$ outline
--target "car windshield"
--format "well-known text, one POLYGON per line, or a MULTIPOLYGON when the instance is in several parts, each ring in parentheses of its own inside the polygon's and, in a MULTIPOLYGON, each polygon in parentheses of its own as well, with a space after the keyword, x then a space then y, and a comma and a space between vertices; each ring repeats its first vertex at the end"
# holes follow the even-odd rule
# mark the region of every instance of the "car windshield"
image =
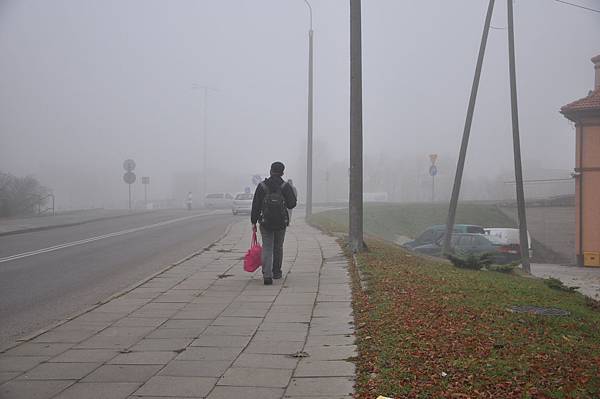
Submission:
POLYGON ((234 198, 237 200, 252 200, 253 198, 253 194, 249 193, 245 193, 243 194, 239 194, 234 198))
POLYGON ((485 232, 483 228, 478 226, 468 226, 467 229, 467 233, 481 234, 485 234, 485 232))

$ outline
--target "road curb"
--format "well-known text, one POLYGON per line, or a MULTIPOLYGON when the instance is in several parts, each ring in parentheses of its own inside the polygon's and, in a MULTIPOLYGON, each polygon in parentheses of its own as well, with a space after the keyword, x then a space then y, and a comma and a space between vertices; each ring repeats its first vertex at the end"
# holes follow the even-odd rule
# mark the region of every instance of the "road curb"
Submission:
POLYGON ((87 308, 53 324, 19 339, 14 343, 0 349, 0 355, 26 342, 30 341, 47 332, 78 317, 90 312, 107 303, 130 292, 154 278, 187 261, 205 252, 222 240, 228 235, 232 227, 237 222, 233 222, 228 224, 223 234, 220 236, 213 242, 207 246, 169 265, 145 278, 118 292, 106 298, 87 308))
POLYGON ((130 216, 147 214, 156 211, 154 210, 150 211, 147 211, 118 215, 99 217, 78 222, 67 223, 55 225, 42 226, 38 227, 29 228, 4 232, 0 232, 0 237, 5 236, 14 235, 47 230, 64 227, 69 227, 81 225, 92 222, 106 220, 115 219, 123 217, 128 217, 130 216))

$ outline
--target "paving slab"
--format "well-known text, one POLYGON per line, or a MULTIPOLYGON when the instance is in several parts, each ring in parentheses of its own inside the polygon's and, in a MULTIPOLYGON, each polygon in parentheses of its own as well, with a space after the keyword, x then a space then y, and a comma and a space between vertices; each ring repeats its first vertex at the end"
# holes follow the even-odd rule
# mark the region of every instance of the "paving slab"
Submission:
POLYGON ((353 377, 355 374, 355 367, 353 363, 346 361, 322 361, 308 360, 311 358, 305 358, 300 360, 298 366, 294 372, 294 377, 353 377))
POLYGON ((16 379, 20 380, 77 380, 84 377, 100 366, 100 363, 43 363, 23 374, 16 379))
POLYGON ((73 385, 52 399, 125 399, 139 387, 139 383, 124 383, 102 382, 98 383, 88 382, 84 383, 80 382, 73 385))
POLYGON ((175 357, 176 353, 171 351, 152 351, 148 352, 136 352, 119 354, 119 355, 109 361, 108 364, 165 364, 175 357))
POLYGON ((306 339, 306 332, 301 330, 299 331, 279 331, 265 330, 261 330, 256 333, 252 339, 256 342, 257 341, 264 341, 268 342, 275 341, 295 341, 304 342, 306 339))
POLYGON ((226 361, 220 360, 188 361, 177 361, 177 360, 169 363, 165 368, 160 371, 159 375, 189 377, 221 377, 230 366, 233 361, 227 360, 226 361))
POLYGON ((331 346, 350 345, 354 345, 356 338, 353 334, 337 335, 313 335, 309 333, 306 343, 306 346, 331 346))
POLYGON ((157 374, 159 370, 164 366, 160 365, 103 365, 84 378, 81 382, 144 382, 148 380, 153 376, 157 374))
POLYGON ((235 367, 252 367, 259 366, 263 368, 280 369, 289 369, 293 370, 298 365, 298 359, 296 358, 285 355, 262 354, 242 353, 236 360, 233 365, 235 367))
POLYGON ((263 388, 253 387, 251 388, 245 387, 217 386, 214 389, 206 399, 230 399, 234 398, 255 399, 282 399, 284 394, 284 389, 280 388, 263 388))
POLYGON ((346 345, 344 346, 305 346, 304 351, 310 354, 311 358, 315 360, 344 360, 358 355, 355 345, 346 345))
POLYGON ((184 377, 162 376, 153 377, 134 393, 137 395, 168 396, 197 397, 205 397, 213 388, 217 380, 216 378, 202 377, 184 377))
POLYGON ((56 363, 62 362, 65 363, 103 363, 113 358, 119 354, 119 352, 115 350, 105 349, 71 349, 51 359, 51 362, 56 363))
POLYGON ((252 341, 245 350, 245 353, 270 354, 281 354, 285 355, 289 354, 293 354, 302 350, 304 343, 296 341, 272 341, 268 342, 262 341, 252 341))
POLYGON ((74 383, 74 381, 38 381, 12 380, 0 385, 0 398, 7 399, 50 399, 60 392, 74 383))
POLYGON ((189 338, 171 338, 169 339, 144 339, 140 340, 137 344, 130 348, 134 352, 138 351, 142 352, 147 351, 177 351, 185 349, 193 340, 189 338))
POLYGON ((354 380, 350 377, 325 377, 313 378, 310 377, 306 378, 293 378, 286 390, 286 396, 324 396, 328 397, 349 395, 354 392, 354 380))
POLYGON ((21 372, 26 371, 35 367, 50 358, 49 356, 4 356, 0 358, 0 372, 12 372, 10 371, 21 372))
POLYGON ((254 334, 257 329, 257 327, 249 325, 251 326, 210 326, 205 329, 202 333, 202 335, 228 335, 251 336, 254 334))
POLYGON ((39 343, 27 342, 5 352, 6 356, 54 356, 66 351, 71 348, 75 344, 51 343, 39 343))
POLYGON ((76 344, 87 339, 95 334, 97 332, 95 330, 85 329, 74 329, 67 331, 57 331, 55 330, 47 332, 35 338, 32 342, 37 343, 71 343, 76 344))
POLYGON ((118 327, 143 327, 147 326, 152 327, 157 327, 161 325, 166 322, 169 318, 152 318, 130 317, 124 317, 112 325, 118 327))
POLYGON ((185 319, 171 319, 164 323, 160 328, 171 329, 197 329, 201 331, 210 325, 211 320, 185 319))
POLYGON ((228 360, 233 361, 239 354, 242 350, 242 348, 234 347, 190 347, 177 356, 176 360, 228 360))
POLYGON ((191 346, 210 347, 244 347, 248 344, 250 340, 250 336, 232 335, 201 335, 191 343, 191 346))
POLYGON ((225 386, 265 387, 273 387, 286 388, 292 375, 292 371, 283 369, 261 368, 257 367, 249 368, 244 368, 232 367, 227 370, 223 376, 216 385, 225 386))

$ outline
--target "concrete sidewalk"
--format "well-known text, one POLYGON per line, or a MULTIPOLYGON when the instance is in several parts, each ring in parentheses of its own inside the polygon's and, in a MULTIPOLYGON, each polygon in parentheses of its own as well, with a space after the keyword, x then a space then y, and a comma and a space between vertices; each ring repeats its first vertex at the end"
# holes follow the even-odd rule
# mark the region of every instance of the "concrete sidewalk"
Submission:
POLYGON ((531 263, 531 272, 534 276, 542 278, 547 278, 551 277, 559 279, 566 285, 579 287, 577 290, 583 294, 597 300, 600 299, 600 268, 567 266, 551 264, 541 264, 531 263))
POLYGON ((288 230, 285 246, 284 280, 276 280, 272 286, 264 286, 260 271, 253 275, 243 271, 242 258, 250 243, 250 227, 248 222, 235 224, 226 236, 205 252, 158 275, 130 291, 96 308, 0 354, 0 399, 33 398, 81 399, 92 398, 226 398, 347 398, 353 393, 354 365, 345 359, 356 355, 352 323, 351 292, 346 261, 334 239, 323 234, 298 220, 288 230))

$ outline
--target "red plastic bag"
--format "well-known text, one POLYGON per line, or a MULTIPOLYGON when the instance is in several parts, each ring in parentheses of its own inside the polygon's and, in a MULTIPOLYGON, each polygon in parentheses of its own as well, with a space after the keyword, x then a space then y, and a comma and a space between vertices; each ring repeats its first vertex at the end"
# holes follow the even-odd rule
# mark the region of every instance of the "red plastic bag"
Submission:
POLYGON ((247 252, 244 258, 244 270, 247 272, 253 272, 262 266, 262 248, 257 239, 256 231, 253 231, 250 249, 247 252))

